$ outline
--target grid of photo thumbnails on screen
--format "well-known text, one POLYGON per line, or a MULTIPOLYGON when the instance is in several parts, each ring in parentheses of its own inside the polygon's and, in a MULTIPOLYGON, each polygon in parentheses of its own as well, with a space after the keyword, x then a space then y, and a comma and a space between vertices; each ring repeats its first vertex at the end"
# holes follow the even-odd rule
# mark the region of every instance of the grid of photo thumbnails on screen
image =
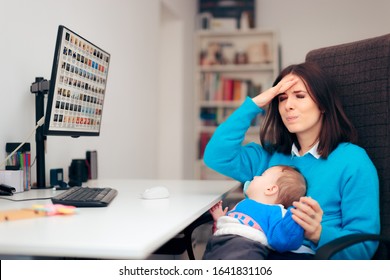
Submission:
POLYGON ((50 121, 50 130, 55 131, 73 131, 99 133, 107 78, 110 55, 77 35, 65 29, 63 30, 60 50, 61 50, 59 59, 53 98, 53 104, 50 121))

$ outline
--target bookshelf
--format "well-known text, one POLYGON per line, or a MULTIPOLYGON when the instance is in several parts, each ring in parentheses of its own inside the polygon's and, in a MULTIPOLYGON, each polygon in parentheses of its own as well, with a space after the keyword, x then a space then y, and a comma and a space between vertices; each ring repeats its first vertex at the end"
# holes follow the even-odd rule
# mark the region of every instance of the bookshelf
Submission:
MULTIPOLYGON (((195 98, 196 114, 195 134, 197 138, 195 173, 196 179, 227 179, 206 167, 203 162, 203 156, 204 148, 218 125, 226 119, 244 100, 248 96, 253 97, 263 90, 271 86, 279 71, 279 49, 277 33, 271 30, 263 30, 252 29, 245 31, 240 30, 225 32, 203 30, 196 33, 196 46, 195 50, 196 60, 195 98)), ((245 142, 258 142, 259 126, 261 120, 259 116, 252 124, 246 135, 245 142)))

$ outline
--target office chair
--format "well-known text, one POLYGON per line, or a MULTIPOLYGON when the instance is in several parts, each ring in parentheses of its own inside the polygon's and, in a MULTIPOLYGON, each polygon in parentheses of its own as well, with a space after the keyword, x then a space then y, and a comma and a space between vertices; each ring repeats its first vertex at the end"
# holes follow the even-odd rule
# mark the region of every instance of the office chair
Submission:
POLYGON ((316 259, 328 259, 342 249, 362 241, 375 240, 380 241, 379 247, 373 259, 390 259, 390 34, 354 42, 312 50, 306 55, 306 61, 314 61, 336 81, 339 94, 347 115, 358 130, 358 145, 365 149, 376 167, 378 172, 380 187, 380 201, 381 231, 380 235, 366 234, 355 234, 342 237, 325 245, 318 250, 316 255, 316 259))

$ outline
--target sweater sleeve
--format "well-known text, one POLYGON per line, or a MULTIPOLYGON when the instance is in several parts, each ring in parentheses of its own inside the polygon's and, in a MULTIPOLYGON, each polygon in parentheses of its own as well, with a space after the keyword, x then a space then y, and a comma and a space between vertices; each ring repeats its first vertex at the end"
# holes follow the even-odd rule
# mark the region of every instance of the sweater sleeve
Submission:
POLYGON ((245 135, 251 124, 251 121, 259 114, 264 111, 254 103, 251 98, 247 97, 243 104, 227 118, 227 120, 218 127, 211 138, 206 147, 204 155, 204 161, 207 166, 222 174, 242 182, 252 180, 253 176, 260 170, 265 170, 268 164, 270 155, 266 151, 262 149, 260 145, 255 143, 250 143, 246 145, 242 145, 245 135))
MULTIPOLYGON (((323 226, 320 240, 317 246, 311 246, 314 250, 323 245, 336 238, 355 233, 368 233, 377 234, 380 232, 379 197, 379 185, 377 173, 373 164, 364 150, 360 148, 355 148, 355 150, 348 149, 349 156, 348 167, 344 172, 343 185, 340 189, 341 195, 343 198, 341 202, 342 224, 336 227, 329 223, 323 226)), ((351 246, 334 255, 333 259, 370 259, 373 255, 378 245, 377 242, 370 241, 351 246)))
POLYGON ((292 214, 289 207, 286 213, 282 219, 275 219, 270 221, 270 226, 267 235, 268 242, 272 248, 279 252, 284 252, 298 249, 302 245, 304 238, 304 232, 303 228, 298 225, 292 218, 292 214))

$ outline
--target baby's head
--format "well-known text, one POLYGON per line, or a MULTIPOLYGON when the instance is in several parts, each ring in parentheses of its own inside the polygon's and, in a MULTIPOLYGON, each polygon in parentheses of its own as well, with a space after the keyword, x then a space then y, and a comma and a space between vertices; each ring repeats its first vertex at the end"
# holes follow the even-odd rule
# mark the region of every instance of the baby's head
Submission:
POLYGON ((260 176, 255 176, 245 190, 247 196, 259 202, 266 203, 282 204, 286 208, 290 207, 294 201, 298 201, 306 192, 306 180, 298 170, 290 166, 278 165, 269 168, 260 176))
POLYGON ((303 176, 298 170, 290 166, 282 166, 282 173, 278 179, 277 179, 276 183, 279 187, 278 203, 281 204, 287 208, 291 206, 294 201, 298 201, 301 197, 305 195, 307 187, 305 178, 303 176))

